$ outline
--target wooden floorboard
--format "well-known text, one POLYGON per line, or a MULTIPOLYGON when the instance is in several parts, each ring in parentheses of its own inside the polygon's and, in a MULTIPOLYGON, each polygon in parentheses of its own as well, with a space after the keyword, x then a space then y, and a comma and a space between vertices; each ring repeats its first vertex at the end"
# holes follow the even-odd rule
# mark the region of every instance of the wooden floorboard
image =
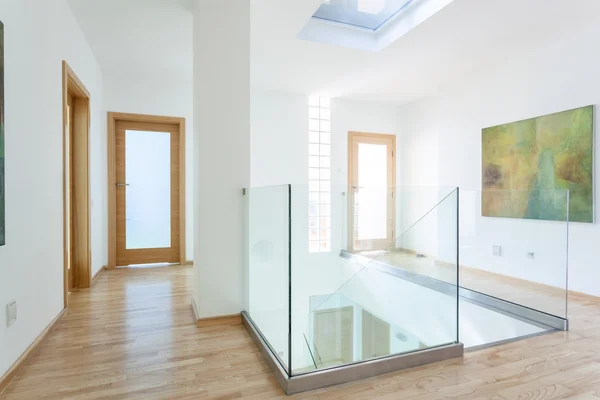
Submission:
MULTIPOLYGON (((148 269, 120 269, 104 271, 92 289, 71 294, 68 313, 28 359, 15 378, 0 396, 0 400, 19 399, 278 399, 286 398, 242 325, 196 327, 190 303, 192 269, 189 265, 148 269)), ((600 399, 600 301, 570 302, 571 331, 556 333, 468 353, 461 359, 450 360, 348 384, 318 390, 289 397, 295 399, 467 399, 511 400, 516 399, 600 399)))

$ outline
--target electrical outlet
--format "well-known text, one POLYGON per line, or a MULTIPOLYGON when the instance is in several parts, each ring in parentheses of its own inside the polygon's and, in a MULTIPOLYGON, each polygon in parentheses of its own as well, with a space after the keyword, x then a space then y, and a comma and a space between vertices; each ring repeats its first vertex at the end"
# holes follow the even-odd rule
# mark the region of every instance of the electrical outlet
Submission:
POLYGON ((527 252, 527 258, 532 259, 536 258, 535 257, 535 253, 533 252, 527 252))
POLYGON ((16 301, 12 301, 6 305, 6 325, 7 327, 11 325, 16 321, 17 317, 17 306, 16 301))
POLYGON ((496 256, 501 256, 502 254, 502 247, 498 245, 493 245, 493 255, 496 256))

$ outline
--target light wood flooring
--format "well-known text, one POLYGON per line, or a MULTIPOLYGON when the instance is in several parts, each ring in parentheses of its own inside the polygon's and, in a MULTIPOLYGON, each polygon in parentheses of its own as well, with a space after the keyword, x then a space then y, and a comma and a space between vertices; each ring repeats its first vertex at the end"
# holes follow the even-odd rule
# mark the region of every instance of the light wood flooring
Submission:
MULTIPOLYGON (((1 396, 0 400, 46 399, 286 399, 242 325, 230 325, 199 328, 195 326, 190 305, 191 266, 146 269, 125 269, 105 271, 91 290, 71 294, 69 312, 44 341, 1 396)), ((513 399, 600 399, 600 301, 588 299, 570 303, 571 331, 552 334, 469 353, 462 358, 411 369, 366 380, 292 396, 293 399, 480 399, 502 400, 513 399)))

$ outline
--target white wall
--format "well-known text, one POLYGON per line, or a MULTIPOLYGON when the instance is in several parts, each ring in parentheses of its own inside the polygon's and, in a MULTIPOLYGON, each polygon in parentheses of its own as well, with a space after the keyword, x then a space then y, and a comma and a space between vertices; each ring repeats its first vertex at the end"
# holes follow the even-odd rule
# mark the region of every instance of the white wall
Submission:
MULTIPOLYGON (((186 118, 186 123, 186 246, 187 260, 193 260, 193 216, 194 184, 193 173, 194 169, 193 134, 193 76, 175 76, 171 73, 149 75, 139 71, 132 73, 126 67, 121 71, 104 71, 104 102, 106 111, 156 115, 186 118)), ((190 49, 190 62, 192 62, 190 49)))
MULTIPOLYGON (((266 186, 292 184, 292 227, 293 257, 303 265, 307 263, 318 270, 320 264, 331 262, 331 257, 337 257, 341 249, 346 248, 347 240, 346 230, 347 184, 347 140, 349 131, 395 134, 399 130, 398 109, 394 106, 335 99, 331 100, 331 165, 332 187, 332 252, 323 254, 308 253, 308 96, 296 94, 252 91, 251 103, 251 187, 256 188, 266 186)), ((396 146, 400 147, 399 139, 396 146)))
MULTIPOLYGON (((487 127, 588 105, 600 103, 600 79, 597 66, 600 62, 600 54, 591 50, 600 46, 600 28, 596 27, 584 32, 578 32, 537 50, 516 56, 506 63, 471 75, 452 85, 443 93, 436 97, 423 100, 404 108, 402 114, 404 142, 411 145, 403 150, 418 153, 419 157, 405 157, 402 166, 404 180, 436 185, 461 186, 461 229, 465 235, 461 248, 461 263, 475 267, 561 287, 565 286, 566 226, 558 222, 489 218, 481 218, 479 194, 473 190, 481 190, 481 129, 487 127), (493 257, 491 248, 495 244, 503 246, 504 257, 493 257), (525 258, 527 251, 535 251, 535 260, 525 258), (438 150, 429 153, 430 148, 438 150)), ((569 246, 569 289, 600 296, 600 287, 596 283, 600 278, 595 251, 596 245, 600 239, 600 228, 598 224, 571 223, 569 246)), ((596 163, 594 174, 596 187, 600 181, 600 163, 596 163)), ((600 141, 596 140, 596 157, 598 148, 600 141)))
MULTIPOLYGON (((274 198, 279 190, 266 186, 291 184, 292 220, 292 303, 294 343, 303 342, 303 334, 308 334, 310 296, 333 293, 358 271, 358 266, 341 259, 339 255, 342 248, 346 248, 346 198, 342 193, 347 191, 347 140, 349 131, 395 134, 399 130, 398 109, 394 106, 335 99, 331 101, 332 152, 331 157, 332 189, 332 250, 328 253, 308 253, 308 96, 286 93, 252 91, 251 104, 251 183, 250 200, 252 216, 265 214, 252 199, 261 199, 266 208, 271 210, 270 231, 254 225, 250 226, 250 289, 249 296, 250 314, 254 316, 258 311, 259 326, 276 349, 287 357, 287 337, 281 334, 287 323, 287 304, 273 304, 271 295, 276 293, 285 298, 288 293, 275 292, 268 287, 286 288, 289 278, 286 261, 281 264, 278 248, 267 249, 268 257, 263 254, 265 247, 262 243, 266 241, 276 246, 275 238, 283 236, 287 241, 287 221, 280 221, 282 214, 274 212, 277 208, 264 199, 274 198), (267 277, 263 282, 264 286, 254 284, 256 276, 267 277)), ((301 365, 305 357, 305 347, 294 345, 295 368, 301 365)))
POLYGON ((0 376, 4 373, 58 314, 63 308, 63 219, 62 112, 62 59, 66 60, 91 93, 91 134, 92 272, 96 272, 107 262, 106 173, 106 118, 102 108, 102 72, 65 0, 40 1, 32 0, 13 1, 1 0, 0 5, 0 17, 4 25, 5 50, 6 192, 6 246, 0 247, 0 306, 3 322, 5 304, 16 299, 18 306, 18 320, 7 329, 4 322, 0 323, 0 376))
MULTIPOLYGON (((251 185, 255 193, 260 194, 260 187, 292 184, 292 264, 294 287, 308 290, 312 294, 320 294, 337 289, 348 277, 349 270, 344 272, 328 267, 338 262, 339 252, 347 246, 347 196, 347 145, 348 131, 395 134, 398 130, 398 109, 393 106, 336 99, 331 100, 331 120, 332 224, 332 249, 330 253, 308 253, 308 96, 294 94, 253 91, 251 101, 251 185)), ((305 299, 309 295, 301 294, 300 298, 305 299)))
MULTIPOLYGON (((253 90, 251 101, 251 128, 252 132, 251 149, 251 186, 256 187, 284 184, 308 185, 308 96, 288 93, 265 92, 253 90)), ((345 191, 347 184, 347 140, 349 131, 392 134, 397 134, 400 127, 399 120, 399 109, 395 106, 374 103, 353 101, 341 99, 331 99, 331 122, 332 138, 331 169, 333 190, 345 191)), ((397 176, 400 183, 401 171, 397 170, 397 176)), ((400 148, 400 140, 397 140, 398 151, 400 148)), ((398 169, 400 157, 397 157, 398 169)))
MULTIPOLYGON (((437 132, 433 124, 420 126, 420 120, 414 118, 414 125, 406 124, 413 119, 399 119, 406 112, 393 106, 336 99, 332 99, 332 251, 328 253, 308 253, 308 198, 306 191, 308 176, 308 97, 301 95, 253 91, 251 105, 252 142, 250 209, 250 231, 249 312, 268 340, 287 363, 288 349, 287 324, 288 313, 287 216, 285 209, 288 198, 284 187, 271 187, 291 183, 292 223, 291 273, 292 281, 292 344, 294 368, 306 367, 311 359, 305 344, 304 334, 310 341, 311 297, 339 292, 386 319, 406 329, 431 345, 453 341, 456 336, 456 303, 446 296, 367 269, 354 276, 363 266, 338 257, 340 250, 345 247, 346 198, 340 194, 347 189, 347 131, 360 131, 376 133, 396 133, 409 127, 418 133, 397 139, 398 182, 404 183, 398 198, 399 226, 406 229, 451 192, 452 188, 438 188, 439 177, 438 162, 439 153, 437 132), (404 304, 409 291, 416 307, 398 308, 398 304, 404 304)), ((464 304, 461 327, 461 340, 472 346, 529 333, 531 327, 472 305, 464 304), (483 319, 488 324, 478 325, 471 322, 483 319)), ((403 246, 425 244, 442 257, 447 256, 447 227, 456 233, 456 225, 439 223, 456 214, 456 196, 450 196, 436 212, 432 213, 398 243, 403 246)), ((455 258, 456 241, 452 252, 455 258)))
POLYGON ((250 186, 250 0, 222 0, 214 3, 196 0, 194 14, 194 188, 194 298, 201 318, 237 313, 241 311, 244 301, 244 273, 247 260, 244 253, 249 239, 245 235, 245 205, 242 189, 250 186))

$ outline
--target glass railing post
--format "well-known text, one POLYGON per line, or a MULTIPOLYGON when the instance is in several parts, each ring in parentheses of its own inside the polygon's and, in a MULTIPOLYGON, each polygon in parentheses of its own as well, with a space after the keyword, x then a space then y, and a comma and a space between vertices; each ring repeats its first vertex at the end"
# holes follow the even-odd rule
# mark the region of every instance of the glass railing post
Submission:
POLYGON ((460 319, 460 190, 458 186, 456 189, 456 342, 459 343, 460 319))
POLYGON ((292 186, 288 184, 288 376, 292 376, 292 305, 292 186))
POLYGON ((568 282, 569 280, 569 240, 570 202, 570 190, 566 190, 566 222, 565 220, 566 227, 566 232, 565 255, 565 307, 564 318, 568 321, 568 308, 569 286, 568 282))

